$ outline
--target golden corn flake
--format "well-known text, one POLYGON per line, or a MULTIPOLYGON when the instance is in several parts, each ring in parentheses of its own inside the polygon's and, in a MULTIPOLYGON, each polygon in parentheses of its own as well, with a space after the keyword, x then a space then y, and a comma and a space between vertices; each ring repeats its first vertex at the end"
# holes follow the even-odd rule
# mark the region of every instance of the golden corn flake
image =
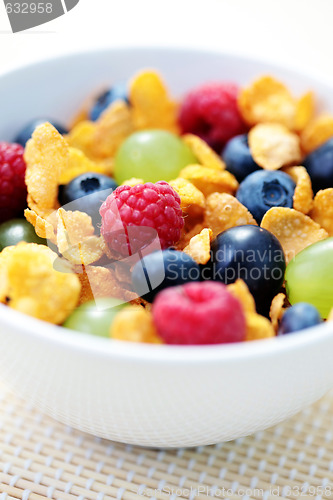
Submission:
POLYGON ((239 226, 248 224, 253 225, 257 225, 257 223, 251 214, 244 205, 243 205, 234 197, 226 193, 213 193, 206 199, 205 224, 212 229, 215 238, 220 233, 225 230, 235 226, 239 226))
POLYGON ((129 98, 132 108, 134 125, 136 130, 155 128, 164 129, 177 134, 179 131, 177 123, 177 105, 169 96, 167 89, 159 74, 151 70, 145 70, 135 75, 130 84, 130 93, 129 98))
POLYGON ((268 122, 273 122, 281 124, 292 130, 295 121, 296 103, 290 92, 284 84, 270 76, 264 76, 254 81, 251 85, 240 92, 238 102, 241 114, 246 122, 251 126, 259 123, 268 122))
POLYGON ((110 328, 110 337, 114 339, 125 341, 140 342, 159 344, 164 343, 158 335, 153 321, 151 312, 140 306, 131 305, 120 310, 115 317, 110 328))
POLYGON ((234 194, 238 187, 238 183, 235 177, 229 171, 219 171, 199 165, 189 165, 180 171, 179 177, 189 180, 193 184, 206 196, 208 196, 212 193, 217 192, 225 192, 230 194, 234 194))
POLYGON ((35 211, 38 215, 42 215, 41 211, 45 209, 52 210, 58 207, 58 184, 62 171, 67 169, 69 160, 69 149, 65 140, 59 132, 48 122, 37 127, 34 132, 31 139, 27 143, 24 155, 25 161, 27 166, 26 171, 26 181, 28 193, 28 204, 31 209, 35 211))
POLYGON ((192 134, 187 134, 182 137, 182 139, 189 147, 194 155, 197 159, 200 164, 206 167, 216 170, 224 170, 226 167, 225 163, 222 160, 219 155, 216 154, 210 147, 207 143, 197 136, 192 134))
POLYGON ((312 244, 328 237, 328 233, 309 217, 294 209, 282 207, 273 207, 264 216, 261 223, 261 227, 268 230, 276 236, 283 248, 287 263, 291 260, 302 250, 312 244))
POLYGON ((198 217, 203 213, 205 206, 205 198, 202 192, 193 185, 189 180, 178 177, 178 178, 169 182, 169 183, 175 190, 181 198, 181 208, 183 212, 188 214, 193 217, 198 217))
POLYGON ((210 245, 212 238, 212 230, 210 229, 204 228, 199 234, 191 238, 188 245, 182 250, 190 256, 199 264, 206 264, 210 259, 210 245))
POLYGON ((202 222, 198 222, 198 223, 194 225, 190 230, 184 231, 181 238, 175 246, 177 250, 182 250, 187 246, 189 242, 192 238, 200 233, 203 229, 207 228, 207 226, 202 222))
POLYGON ((291 164, 299 164, 302 157, 300 147, 299 137, 295 134, 291 132, 283 125, 272 123, 267 123, 254 126, 250 131, 248 137, 251 153, 255 162, 266 170, 275 170, 291 164))
POLYGON ((306 155, 316 149, 328 140, 333 137, 333 116, 328 114, 324 114, 309 123, 308 125, 303 131, 301 135, 301 145, 306 155))
POLYGON ((310 215, 313 220, 326 230, 329 236, 333 236, 333 188, 329 188, 324 190, 320 190, 316 195, 314 201, 314 205, 310 215))
POLYGON ((246 315, 246 336, 245 340, 248 341, 256 340, 275 337, 275 332, 273 327, 270 321, 266 318, 256 313, 250 313, 246 315))
MULTIPOLYGON (((61 324, 75 308, 78 302, 81 288, 79 278, 73 273, 62 273, 55 270, 52 264, 58 255, 45 246, 23 242, 14 247, 8 247, 5 266, 0 266, 0 272, 6 283, 6 302, 8 306, 21 312, 55 324, 61 324)), ((0 253, 0 262, 2 257, 2 253, 0 253)))
POLYGON ((241 279, 237 279, 236 282, 227 286, 229 292, 236 298, 241 302, 243 309, 246 314, 256 313, 256 307, 254 299, 247 286, 245 282, 241 279))
POLYGON ((68 184, 72 180, 78 176, 85 173, 89 172, 93 172, 105 175, 111 175, 112 171, 109 163, 98 163, 90 160, 81 150, 71 147, 69 149, 69 160, 67 169, 63 171, 61 175, 59 180, 59 184, 68 184))
POLYGON ((113 271, 107 268, 98 266, 83 266, 83 269, 77 269, 79 279, 81 283, 81 290, 79 302, 81 304, 94 299, 105 297, 111 297, 120 298, 121 292, 119 284, 115 276, 113 271))
POLYGON ((314 113, 314 96, 312 92, 307 92, 297 101, 296 106, 293 129, 299 132, 303 130, 308 124, 312 118, 314 113))
POLYGON ((86 121, 80 122, 71 129, 70 133, 66 137, 68 144, 73 148, 81 150, 84 154, 90 158, 92 157, 92 146, 95 130, 95 122, 90 121, 86 121))
POLYGON ((60 208, 57 213, 58 218, 57 237, 57 244, 59 251, 67 259, 74 264, 81 265, 87 265, 97 261, 103 256, 104 250, 101 244, 102 238, 94 236, 94 227, 93 229, 91 218, 88 214, 78 211, 71 212, 60 208))
POLYGON ((134 131, 131 110, 126 102, 119 100, 111 104, 101 115, 95 123, 95 130, 92 138, 91 149, 94 156, 101 159, 113 157, 122 142, 134 131))
POLYGON ((284 310, 284 305, 286 297, 287 296, 283 293, 278 293, 273 299, 271 305, 269 314, 273 328, 277 333, 278 326, 283 314, 284 310))
POLYGON ((37 213, 29 209, 25 209, 24 213, 26 220, 32 224, 34 228, 37 235, 41 238, 48 239, 53 242, 55 241, 55 233, 53 225, 45 219, 37 215, 37 213))
POLYGON ((302 166, 297 166, 293 167, 288 167, 283 170, 292 177, 296 184, 296 186, 293 197, 293 208, 305 214, 309 213, 313 205, 313 193, 311 179, 306 169, 302 166))

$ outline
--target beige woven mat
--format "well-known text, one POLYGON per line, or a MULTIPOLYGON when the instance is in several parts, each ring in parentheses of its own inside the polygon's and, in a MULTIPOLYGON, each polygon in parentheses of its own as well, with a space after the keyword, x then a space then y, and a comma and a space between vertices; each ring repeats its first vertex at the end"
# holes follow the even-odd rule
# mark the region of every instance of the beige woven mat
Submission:
POLYGON ((47 498, 66 500, 80 499, 103 500, 114 498, 119 500, 150 498, 173 500, 179 498, 206 499, 210 496, 226 499, 243 499, 310 498, 318 500, 322 498, 333 498, 333 392, 317 404, 278 426, 246 438, 214 446, 166 451, 138 448, 104 441, 66 427, 32 409, 0 384, 0 500, 38 500, 47 498))

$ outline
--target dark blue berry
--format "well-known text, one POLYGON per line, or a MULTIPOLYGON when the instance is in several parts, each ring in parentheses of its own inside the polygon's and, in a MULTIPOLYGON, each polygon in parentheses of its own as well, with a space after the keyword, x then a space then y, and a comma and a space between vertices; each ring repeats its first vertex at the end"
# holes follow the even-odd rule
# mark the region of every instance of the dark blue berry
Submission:
POLYGON ((31 138, 32 134, 36 128, 38 126, 46 122, 50 123, 57 129, 60 134, 67 134, 68 130, 64 127, 58 123, 47 117, 35 119, 26 124, 24 128, 20 131, 16 137, 15 136, 14 142, 19 144, 25 147, 27 141, 31 138))
POLYGON ((88 172, 80 175, 66 185, 60 186, 58 195, 59 201, 62 206, 69 204, 68 210, 77 210, 85 212, 92 217, 94 225, 98 225, 100 221, 99 208, 103 202, 112 191, 118 187, 115 181, 111 178, 107 176, 92 172, 88 172))
POLYGON ((317 309, 312 305, 308 303, 298 303, 286 310, 282 318, 279 329, 278 333, 279 335, 291 333, 318 325, 322 321, 319 313, 317 309))
POLYGON ((280 289, 283 283, 286 264, 282 247, 276 237, 265 229, 252 225, 245 225, 231 228, 219 234, 212 244, 211 271, 211 279, 228 284, 233 283, 239 278, 244 280, 256 301, 258 312, 267 311, 268 304, 280 289))
POLYGON ((303 164, 307 170, 311 178, 313 189, 315 193, 320 190, 333 187, 333 138, 326 142, 321 146, 309 154, 305 159, 303 164))
POLYGON ((128 91, 126 83, 119 83, 108 90, 102 93, 96 100, 90 112, 90 118, 92 121, 96 121, 104 110, 112 103, 118 100, 122 100, 129 103, 128 96, 128 91))
POLYGON ((132 281, 134 290, 139 296, 143 296, 147 301, 152 302, 159 291, 171 286, 181 285, 191 281, 200 281, 200 269, 197 263, 188 255, 183 252, 169 249, 163 251, 157 251, 147 255, 141 260, 135 264, 132 273, 132 281))
POLYGON ((248 144, 248 139, 247 134, 243 134, 234 137, 228 141, 222 154, 222 158, 226 164, 227 170, 233 174, 240 183, 246 176, 262 168, 256 164, 252 157, 248 144))
POLYGON ((267 211, 273 207, 293 207, 293 198, 295 187, 295 183, 290 176, 285 173, 279 171, 275 172, 262 170, 250 174, 240 185, 236 194, 237 199, 244 205, 245 205, 259 224, 267 211))

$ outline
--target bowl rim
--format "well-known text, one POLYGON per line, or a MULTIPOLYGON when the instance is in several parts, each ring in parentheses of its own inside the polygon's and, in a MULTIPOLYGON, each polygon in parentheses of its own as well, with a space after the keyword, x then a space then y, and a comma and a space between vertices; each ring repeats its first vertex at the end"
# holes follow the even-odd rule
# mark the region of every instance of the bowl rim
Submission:
MULTIPOLYGON (((102 357, 126 360, 132 362, 148 362, 154 364, 166 363, 191 364, 205 364, 209 361, 227 363, 246 359, 257 360, 264 358, 276 356, 283 353, 291 353, 302 348, 307 349, 316 344, 324 343, 333 337, 333 323, 327 322, 321 325, 290 335, 239 343, 206 345, 165 345, 137 343, 121 341, 99 337, 72 330, 40 320, 14 310, 0 303, 0 328, 9 328, 18 332, 23 335, 29 335, 34 339, 50 343, 60 348, 70 349, 83 353, 93 353, 102 357)), ((36 61, 32 63, 26 63, 11 69, 0 74, 0 81, 43 66, 56 64, 66 60, 67 64, 74 60, 98 53, 99 56, 131 52, 153 54, 178 52, 184 56, 203 55, 216 55, 237 63, 247 63, 264 64, 264 72, 283 72, 295 77, 304 77, 316 84, 332 86, 333 82, 327 76, 316 71, 316 76, 312 75, 304 68, 273 63, 263 58, 229 53, 216 49, 206 49, 183 47, 175 47, 125 46, 120 47, 96 48, 84 51, 77 51, 64 55, 58 55, 36 61)))

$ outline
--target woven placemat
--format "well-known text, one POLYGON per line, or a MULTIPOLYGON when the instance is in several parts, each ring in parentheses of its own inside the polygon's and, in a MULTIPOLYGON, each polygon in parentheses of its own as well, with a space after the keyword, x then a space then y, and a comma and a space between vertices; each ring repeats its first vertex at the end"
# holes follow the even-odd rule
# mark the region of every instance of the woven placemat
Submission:
POLYGON ((141 499, 145 497, 169 500, 180 498, 205 499, 209 496, 226 499, 241 499, 311 498, 316 500, 333 497, 333 392, 316 404, 281 424, 263 432, 231 442, 193 449, 161 450, 147 449, 105 441, 69 428, 38 412, 14 395, 4 385, 0 385, 0 500, 20 499, 24 500, 59 499, 64 500, 141 499))

